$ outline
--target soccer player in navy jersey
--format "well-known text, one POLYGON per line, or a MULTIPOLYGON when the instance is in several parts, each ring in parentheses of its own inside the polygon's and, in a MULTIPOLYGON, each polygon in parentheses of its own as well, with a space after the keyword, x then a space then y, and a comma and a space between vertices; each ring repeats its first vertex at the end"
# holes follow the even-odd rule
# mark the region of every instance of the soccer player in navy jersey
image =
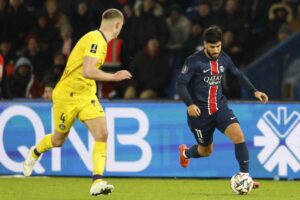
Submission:
MULTIPOLYGON (((179 160, 182 167, 186 168, 189 164, 190 158, 195 158, 206 157, 210 155, 213 149, 213 134, 216 127, 222 132, 235 144, 235 155, 240 167, 240 173, 249 173, 249 155, 242 130, 237 119, 232 110, 228 108, 226 97, 222 93, 222 78, 228 68, 234 75, 238 77, 242 84, 248 89, 253 92, 254 96, 264 103, 268 103, 268 96, 264 93, 257 90, 248 79, 235 65, 227 54, 222 51, 222 30, 217 26, 210 26, 204 32, 204 49, 189 56, 186 60, 176 84, 178 94, 187 106, 188 124, 195 137, 197 144, 188 148, 185 144, 179 145, 179 150, 180 156, 179 160)), ((259 183, 254 181, 253 188, 259 188, 259 183)))

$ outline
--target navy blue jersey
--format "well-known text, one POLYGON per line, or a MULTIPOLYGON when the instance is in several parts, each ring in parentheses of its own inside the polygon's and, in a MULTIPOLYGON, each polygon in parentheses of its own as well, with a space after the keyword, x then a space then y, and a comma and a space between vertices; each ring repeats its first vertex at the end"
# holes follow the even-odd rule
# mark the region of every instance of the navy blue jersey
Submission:
POLYGON ((181 73, 177 81, 177 91, 179 95, 184 102, 188 106, 192 104, 195 104, 200 107, 201 110, 207 111, 210 115, 217 111, 224 102, 224 98, 222 92, 222 79, 226 70, 228 69, 236 76, 237 76, 244 86, 255 93, 256 89, 251 83, 245 75, 237 68, 230 58, 225 52, 221 51, 221 52, 217 60, 211 60, 205 55, 204 50, 197 52, 186 59, 185 63, 181 71, 181 73))

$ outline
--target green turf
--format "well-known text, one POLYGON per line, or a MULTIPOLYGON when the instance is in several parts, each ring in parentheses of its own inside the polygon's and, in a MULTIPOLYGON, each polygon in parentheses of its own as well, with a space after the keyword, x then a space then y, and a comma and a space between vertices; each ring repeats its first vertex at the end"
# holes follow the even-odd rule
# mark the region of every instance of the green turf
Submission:
POLYGON ((95 199, 118 200, 207 200, 228 200, 237 199, 270 200, 300 200, 300 181, 271 181, 261 180, 262 188, 252 191, 250 194, 242 196, 233 194, 229 186, 229 180, 171 179, 150 179, 116 178, 106 179, 115 186, 115 190, 110 196, 104 196, 90 197, 89 192, 91 180, 87 178, 56 178, 52 177, 48 178, 36 177, 31 178, 0 178, 0 200, 76 200, 95 199))

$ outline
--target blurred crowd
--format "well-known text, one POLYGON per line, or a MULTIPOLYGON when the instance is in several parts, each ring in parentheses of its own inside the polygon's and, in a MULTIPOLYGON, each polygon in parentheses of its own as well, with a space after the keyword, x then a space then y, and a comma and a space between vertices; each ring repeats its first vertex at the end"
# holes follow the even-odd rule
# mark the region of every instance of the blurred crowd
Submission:
MULTIPOLYGON (((133 75, 133 79, 124 83, 98 83, 98 96, 102 98, 149 99, 176 99, 175 88, 175 82, 186 57, 198 50, 202 50, 202 34, 205 28, 211 25, 218 24, 223 30, 223 50, 230 55, 237 66, 242 68, 300 29, 300 4, 298 0, 270 0, 266 1, 254 0, 97 0, 0 0, 0 97, 5 99, 18 98, 43 98, 51 101, 51 94, 63 71, 70 51, 80 37, 90 30, 99 29, 101 14, 105 9, 113 7, 123 11, 125 18, 123 29, 118 39, 112 40, 108 45, 107 57, 102 69, 111 73, 121 69, 128 69, 133 75)), ((239 83, 231 74, 227 72, 224 83, 224 92, 230 98, 239 98, 239 83)))

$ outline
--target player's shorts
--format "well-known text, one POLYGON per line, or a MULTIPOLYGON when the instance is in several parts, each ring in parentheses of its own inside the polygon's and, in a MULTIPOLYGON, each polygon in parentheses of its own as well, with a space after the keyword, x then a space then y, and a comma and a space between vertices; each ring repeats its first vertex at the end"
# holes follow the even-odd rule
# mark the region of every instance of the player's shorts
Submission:
POLYGON ((239 123, 237 119, 232 110, 228 108, 227 104, 223 104, 218 111, 211 115, 208 114, 208 112, 203 110, 201 113, 200 117, 188 117, 188 124, 190 129, 193 133, 196 140, 199 145, 204 146, 209 146, 213 141, 213 134, 216 128, 222 132, 224 134, 225 130, 230 124, 235 123, 239 123))
POLYGON ((53 105, 52 109, 54 118, 55 130, 62 133, 65 133, 69 131, 74 122, 76 117, 81 121, 92 119, 105 116, 104 111, 96 95, 95 94, 88 96, 78 96, 71 94, 67 95, 69 96, 56 94, 53 97, 53 105))

